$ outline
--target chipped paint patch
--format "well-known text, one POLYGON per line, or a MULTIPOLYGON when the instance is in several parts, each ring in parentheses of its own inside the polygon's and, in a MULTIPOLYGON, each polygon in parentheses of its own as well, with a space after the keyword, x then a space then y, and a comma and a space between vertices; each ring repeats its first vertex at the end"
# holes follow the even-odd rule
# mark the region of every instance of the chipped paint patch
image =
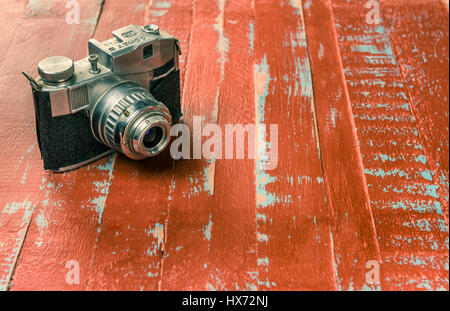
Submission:
POLYGON ((257 261, 258 266, 267 266, 269 265, 269 261, 268 257, 263 257, 265 258, 258 258, 257 261))
MULTIPOLYGON (((29 0, 29 1, 26 7, 29 10, 26 14, 27 17, 32 16, 45 15, 49 15, 52 7, 54 5, 55 1, 49 1, 33 0, 29 0)), ((62 0, 56 0, 56 2, 60 2, 62 0)))
POLYGON ((268 241, 268 235, 266 234, 257 232, 256 235, 256 239, 257 237, 258 242, 263 242, 267 243, 268 241))
POLYGON ((141 11, 145 10, 145 8, 147 4, 146 2, 142 2, 142 3, 136 5, 134 10, 136 14, 137 13, 141 11))
POLYGON ((216 19, 216 24, 214 24, 214 29, 218 32, 219 38, 217 44, 217 49, 220 55, 219 61, 220 65, 220 73, 221 79, 219 85, 223 80, 225 72, 225 64, 227 61, 227 54, 229 50, 229 40, 225 37, 224 32, 224 22, 225 0, 217 0, 217 5, 219 10, 219 14, 216 19))
POLYGON ((255 22, 251 21, 248 26, 248 32, 247 34, 249 42, 250 47, 250 51, 254 52, 254 38, 255 40, 254 31, 254 23, 255 22))
MULTIPOLYGON (((260 155, 267 154, 271 144, 266 143, 265 131, 256 131, 256 169, 255 176, 256 198, 256 204, 257 208, 266 207, 275 203, 275 194, 270 193, 266 190, 266 186, 273 182, 276 179, 264 171, 264 161, 262 160, 260 155)), ((260 64, 255 64, 255 121, 256 129, 264 128, 264 119, 266 99, 268 92, 269 83, 271 79, 266 55, 265 55, 260 64)))
POLYGON ((163 245, 165 240, 164 241, 165 233, 164 228, 164 224, 156 223, 155 222, 154 226, 150 225, 148 229, 145 230, 148 236, 153 236, 157 241, 157 245, 158 249, 161 249, 161 245, 163 245))
POLYGON ((150 13, 153 17, 161 17, 165 15, 168 11, 166 10, 151 10, 150 13))
MULTIPOLYGON (((312 80, 310 72, 310 68, 308 59, 304 58, 297 58, 294 63, 294 68, 295 76, 298 77, 294 83, 295 86, 294 95, 299 95, 300 93, 302 97, 311 99, 313 92, 312 80)), ((306 40, 305 43, 306 46, 306 40)))
POLYGON ((88 200, 86 205, 93 209, 97 212, 98 216, 98 224, 101 224, 104 210, 109 193, 112 182, 113 176, 113 171, 116 155, 112 153, 107 159, 104 164, 93 164, 89 166, 89 169, 97 169, 101 171, 105 171, 109 174, 106 180, 100 181, 93 181, 93 188, 98 195, 88 200))
POLYGON ((336 109, 337 108, 331 107, 330 109, 330 113, 329 115, 330 121, 333 127, 336 128, 336 118, 337 116, 340 120, 341 118, 341 112, 336 109))
POLYGON ((203 174, 204 180, 203 187, 203 191, 207 192, 211 195, 215 194, 214 193, 214 186, 215 166, 215 159, 213 159, 209 161, 208 165, 204 168, 204 176, 203 174))
POLYGON ((212 221, 212 215, 210 214, 209 220, 207 225, 203 227, 203 231, 204 237, 206 240, 210 241, 211 237, 212 221))
MULTIPOLYGON (((271 144, 266 143, 265 131, 258 130, 255 134, 256 139, 255 184, 256 198, 255 196, 257 215, 257 239, 258 243, 269 243, 268 235, 262 231, 264 224, 267 220, 267 216, 265 210, 268 206, 273 206, 276 200, 275 194, 269 192, 266 188, 277 179, 264 171, 264 162, 260 155, 267 154, 271 144)), ((266 103, 266 99, 269 93, 269 85, 271 78, 266 54, 260 61, 260 62, 254 65, 255 97, 255 128, 258 129, 264 128, 266 103)), ((257 259, 258 266, 264 266, 263 270, 268 271, 269 259, 266 257, 257 259)), ((256 284, 265 284, 256 277, 256 284)), ((269 280, 265 281, 270 285, 269 280)), ((254 285, 251 287, 257 287, 254 285)))
MULTIPOLYGON (((152 21, 156 22, 160 17, 164 16, 168 13, 168 9, 172 6, 171 2, 163 0, 164 1, 152 0, 148 6, 150 15, 152 17, 152 21)), ((144 4, 144 9, 145 7, 145 2, 144 4)))
POLYGON ((43 216, 42 210, 41 212, 36 218, 36 223, 39 229, 39 231, 41 231, 47 228, 48 228, 48 221, 45 216, 44 214, 43 216))
POLYGON ((162 0, 164 1, 155 1, 154 3, 154 7, 157 8, 162 9, 166 9, 170 8, 172 4, 170 3, 172 2, 166 1, 162 0))

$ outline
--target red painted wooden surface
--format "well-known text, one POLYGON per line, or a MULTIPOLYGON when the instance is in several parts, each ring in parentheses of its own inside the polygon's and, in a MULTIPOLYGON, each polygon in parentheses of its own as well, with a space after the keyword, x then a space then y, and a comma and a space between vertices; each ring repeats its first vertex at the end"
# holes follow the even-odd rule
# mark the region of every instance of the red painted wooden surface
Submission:
POLYGON ((334 260, 336 267, 336 284, 339 289, 361 289, 366 286, 365 273, 366 265, 368 261, 380 259, 373 218, 355 129, 351 106, 341 61, 336 32, 334 28, 334 19, 330 1, 317 1, 304 4, 308 46, 314 89, 315 112, 318 120, 317 125, 325 180, 328 208, 331 219, 331 227, 334 249, 334 260))
POLYGON ((66 1, 6 0, 1 12, 0 85, 3 121, 0 125, 0 290, 47 289, 194 290, 345 290, 349 289, 420 290, 448 289, 448 82, 448 1, 380 1, 381 23, 367 24, 365 1, 291 0, 195 0, 78 1, 81 8, 80 25, 65 23, 66 1), (268 137, 257 136, 256 149, 268 150, 269 124, 278 124, 278 167, 273 170, 264 169, 261 158, 240 160, 214 159, 171 160, 169 152, 152 159, 137 162, 117 154, 70 173, 54 174, 44 171, 36 142, 31 92, 20 70, 36 72, 35 66, 42 57, 61 54, 76 59, 86 56, 88 38, 109 39, 112 30, 128 24, 154 23, 180 39, 184 122, 192 129, 194 115, 202 118, 203 124, 218 123, 224 132, 225 124, 266 124, 268 137), (377 259, 381 264, 381 285, 366 284, 366 262, 377 259), (74 259, 80 263, 80 284, 66 283, 66 262, 74 259))
MULTIPOLYGON (((448 54, 442 46, 448 46, 448 28, 445 24, 445 15, 439 2, 427 5, 396 2, 392 9, 398 17, 388 23, 391 14, 386 3, 382 3, 383 21, 378 25, 368 25, 361 17, 366 10, 356 2, 335 1, 333 7, 339 39, 344 70, 346 76, 369 192, 383 265, 382 289, 437 289, 448 288, 448 228, 445 223, 448 213, 448 198, 442 193, 448 190, 448 179, 433 169, 428 148, 430 141, 424 134, 422 123, 433 121, 437 122, 435 131, 442 133, 431 139, 445 141, 448 155, 448 54), (430 103, 421 106, 440 113, 416 112, 417 99, 413 97, 411 90, 426 89, 418 82, 416 86, 408 80, 398 63, 420 52, 430 53, 438 62, 429 65, 422 60, 416 76, 424 82, 432 80, 435 85, 429 89, 437 93, 430 103), (421 32, 414 27, 432 27, 437 39, 433 45, 422 38, 402 38, 397 42, 394 35, 402 30, 400 20, 409 20, 407 32, 417 34, 421 32), (412 15, 407 11, 419 12, 428 22, 419 23, 411 21, 412 15), (411 46, 400 49, 398 43, 411 46), (444 22, 430 24, 430 19, 444 22)), ((443 164, 444 172, 448 173, 448 163, 443 164)), ((428 92, 422 90, 416 94, 428 92)))
POLYGON ((64 288, 65 278, 58 277, 65 272, 66 258, 77 259, 82 264, 88 265, 94 249, 100 217, 103 210, 107 195, 111 164, 106 159, 77 171, 64 174, 54 175, 43 171, 38 148, 35 137, 35 129, 31 94, 25 90, 28 86, 20 75, 20 71, 34 69, 41 58, 57 53, 71 56, 76 59, 84 56, 86 48, 85 44, 93 32, 101 6, 99 2, 94 1, 84 2, 80 17, 84 22, 74 26, 65 24, 65 5, 59 2, 14 1, 16 10, 16 26, 9 24, 5 28, 17 26, 1 61, 2 101, 4 121, 1 126, 2 165, 1 184, 2 193, 1 240, 1 289, 13 286, 12 275, 16 277, 18 288, 64 288), (18 261, 23 263, 19 269, 18 261), (36 277, 30 278, 33 273, 36 277))

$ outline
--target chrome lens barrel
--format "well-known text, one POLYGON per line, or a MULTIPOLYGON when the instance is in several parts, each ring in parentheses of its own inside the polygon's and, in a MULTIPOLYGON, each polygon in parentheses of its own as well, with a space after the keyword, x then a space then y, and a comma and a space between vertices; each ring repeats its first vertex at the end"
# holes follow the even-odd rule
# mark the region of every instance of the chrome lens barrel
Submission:
POLYGON ((113 77, 99 82, 92 90, 90 94, 92 103, 91 114, 91 128, 95 138, 101 142, 123 153, 132 159, 140 159, 156 155, 163 151, 167 146, 170 140, 171 116, 166 106, 159 102, 144 88, 140 85, 134 82, 122 80, 113 77))

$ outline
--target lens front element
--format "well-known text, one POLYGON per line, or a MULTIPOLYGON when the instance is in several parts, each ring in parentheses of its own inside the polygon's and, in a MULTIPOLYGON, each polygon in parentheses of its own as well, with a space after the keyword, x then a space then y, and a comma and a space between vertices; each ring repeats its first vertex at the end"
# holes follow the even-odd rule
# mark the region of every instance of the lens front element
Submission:
POLYGON ((148 148, 152 148, 158 145, 158 143, 162 140, 163 136, 163 131, 161 127, 151 127, 145 134, 143 139, 143 143, 144 147, 148 148))

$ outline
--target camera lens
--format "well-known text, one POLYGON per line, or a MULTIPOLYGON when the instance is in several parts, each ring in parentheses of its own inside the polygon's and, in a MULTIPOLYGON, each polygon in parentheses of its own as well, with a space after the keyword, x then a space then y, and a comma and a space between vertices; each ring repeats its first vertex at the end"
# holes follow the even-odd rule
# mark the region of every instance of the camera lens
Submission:
POLYGON ((158 145, 158 144, 163 138, 163 130, 159 127, 153 127, 146 131, 143 139, 143 143, 146 148, 152 148, 158 145))
POLYGON ((163 151, 169 143, 170 133, 171 116, 166 106, 155 99, 147 90, 137 83, 120 79, 116 77, 111 77, 101 81, 90 90, 90 95, 95 101, 91 106, 91 128, 94 136, 103 143, 123 153, 133 159, 140 159, 156 155, 163 151))
POLYGON ((170 132, 170 126, 164 116, 153 110, 149 113, 143 114, 142 117, 135 122, 130 126, 126 136, 130 138, 131 149, 135 152, 145 156, 152 156, 160 153, 166 147, 169 142, 170 132))

